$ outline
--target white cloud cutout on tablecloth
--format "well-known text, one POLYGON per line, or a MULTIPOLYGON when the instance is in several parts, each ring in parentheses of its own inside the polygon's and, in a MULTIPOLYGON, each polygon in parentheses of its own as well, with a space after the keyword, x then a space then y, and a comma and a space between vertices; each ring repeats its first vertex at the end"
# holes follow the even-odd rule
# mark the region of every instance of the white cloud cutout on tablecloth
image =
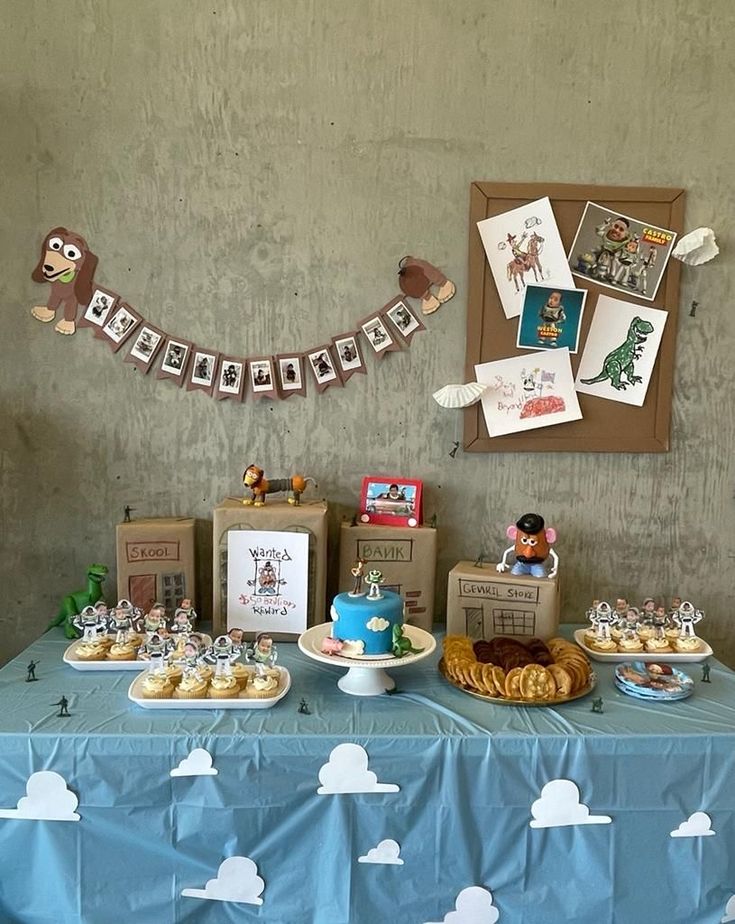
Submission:
POLYGON ((400 846, 394 839, 385 839, 378 843, 376 847, 370 849, 367 854, 358 858, 358 862, 365 863, 391 865, 403 865, 404 861, 400 857, 400 846))
POLYGON ((260 896, 265 886, 264 880, 258 874, 257 866, 252 859, 242 856, 233 856, 223 861, 218 870, 216 877, 207 881, 204 889, 188 888, 181 891, 182 896, 213 900, 263 905, 263 900, 260 896))
POLYGON ((27 795, 20 799, 15 809, 0 809, 0 818, 15 818, 32 820, 79 821, 81 816, 75 811, 78 805, 78 798, 68 787, 64 777, 53 771, 39 771, 30 776, 26 785, 27 795))
POLYGON ((426 922, 426 924, 495 924, 499 917, 499 910, 494 906, 492 893, 486 889, 478 886, 474 886, 463 889, 457 897, 454 911, 447 913, 441 922, 426 922))
POLYGON ((735 922, 735 895, 732 895, 727 902, 724 915, 721 919, 720 924, 731 924, 731 922, 735 922))
POLYGON ((395 784, 378 782, 376 774, 368 769, 368 754, 362 746, 351 743, 345 743, 337 746, 331 751, 328 762, 322 766, 319 772, 319 779, 322 784, 316 791, 320 794, 390 792, 399 792, 399 786, 395 784))
POLYGON ((533 820, 529 823, 531 828, 543 828, 578 825, 607 824, 613 820, 608 815, 591 815, 588 807, 580 801, 579 789, 573 781, 561 779, 549 781, 542 789, 540 798, 531 805, 533 820))
POLYGON ((676 830, 670 832, 670 837, 695 837, 712 836, 717 833, 711 828, 711 820, 709 814, 702 812, 694 812, 686 821, 682 822, 676 830))
POLYGON ((205 775, 218 775, 218 770, 213 765, 213 760, 211 755, 206 749, 200 748, 196 748, 191 751, 189 755, 181 761, 177 767, 170 770, 170 777, 177 777, 194 776, 205 775))

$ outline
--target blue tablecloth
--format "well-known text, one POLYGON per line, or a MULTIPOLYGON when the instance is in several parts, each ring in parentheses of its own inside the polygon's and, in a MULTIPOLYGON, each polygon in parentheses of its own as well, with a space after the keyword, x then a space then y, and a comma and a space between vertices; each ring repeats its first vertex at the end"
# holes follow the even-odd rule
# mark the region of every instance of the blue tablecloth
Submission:
POLYGON ((392 672, 401 693, 363 699, 343 694, 335 685, 344 670, 306 659, 292 643, 279 645, 280 660, 292 673, 292 691, 272 709, 256 711, 149 711, 130 703, 126 694, 134 673, 79 673, 60 661, 67 642, 54 630, 0 670, 0 808, 15 808, 32 773, 50 769, 62 775, 79 800, 80 823, 0 819, 0 922, 110 924, 130 917, 140 923, 259 921, 268 924, 373 924, 394 920, 407 924, 444 921, 461 890, 476 885, 491 891, 500 924, 605 924, 716 924, 735 888, 735 674, 712 659, 711 684, 701 683, 699 665, 683 665, 696 682, 692 699, 656 707, 624 696, 612 684, 612 665, 596 665, 604 714, 591 712, 591 696, 553 709, 492 705, 469 696, 447 684, 435 669, 440 653, 392 672), (345 742, 363 745, 379 781, 398 784, 400 792, 318 795, 319 773, 334 747, 345 742), (591 813, 610 815, 612 824, 531 829, 531 807, 547 781, 573 779, 591 813), (229 856, 249 856, 265 882, 262 906, 182 897, 182 888, 203 888, 229 856), (172 779, 168 773, 196 746, 210 750, 219 775, 172 779), (386 838, 398 842, 403 865, 360 864, 357 859, 386 838), (715 836, 671 838, 669 833, 700 810, 710 815, 715 836), (26 683, 26 665, 36 659, 38 683, 26 683), (57 717, 60 696, 69 699, 70 718, 57 717), (298 713, 300 698, 307 699, 311 715, 298 713))

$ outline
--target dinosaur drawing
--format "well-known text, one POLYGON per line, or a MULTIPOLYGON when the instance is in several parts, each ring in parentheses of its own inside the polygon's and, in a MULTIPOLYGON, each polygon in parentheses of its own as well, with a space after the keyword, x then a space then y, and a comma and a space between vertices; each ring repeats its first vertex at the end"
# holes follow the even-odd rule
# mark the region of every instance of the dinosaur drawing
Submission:
POLYGON ((643 345, 654 329, 652 324, 636 316, 630 324, 625 341, 606 356, 603 363, 601 372, 595 378, 579 380, 585 385, 594 384, 610 379, 611 386, 618 390, 624 390, 628 384, 633 385, 642 382, 642 377, 634 375, 634 361, 642 357, 643 345), (621 375, 626 378, 627 382, 621 381, 621 375))

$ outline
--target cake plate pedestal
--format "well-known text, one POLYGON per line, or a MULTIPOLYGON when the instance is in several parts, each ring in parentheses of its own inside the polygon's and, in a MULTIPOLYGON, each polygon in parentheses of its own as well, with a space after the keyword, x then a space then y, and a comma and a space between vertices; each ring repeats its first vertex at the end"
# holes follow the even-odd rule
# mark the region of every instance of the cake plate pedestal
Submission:
POLYGON ((435 651, 436 643, 434 638, 429 632, 408 624, 403 625, 403 636, 409 639, 413 648, 423 650, 416 654, 407 654, 400 659, 389 655, 379 659, 356 659, 322 653, 321 648, 323 639, 331 634, 331 622, 310 628, 298 638, 298 646, 303 653, 315 661, 347 669, 347 673, 336 683, 342 691, 352 695, 363 696, 373 696, 382 694, 395 688, 395 682, 385 670, 399 668, 418 662, 435 651))

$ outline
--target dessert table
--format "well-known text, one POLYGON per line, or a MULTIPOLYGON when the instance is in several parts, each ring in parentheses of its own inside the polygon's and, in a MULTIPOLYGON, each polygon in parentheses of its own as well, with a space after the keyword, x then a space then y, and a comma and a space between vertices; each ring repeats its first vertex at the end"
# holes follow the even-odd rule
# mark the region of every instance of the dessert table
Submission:
POLYGON ((695 695, 679 703, 652 704, 627 697, 613 686, 613 664, 597 664, 598 687, 590 696, 556 707, 520 707, 482 702, 452 687, 437 672, 441 643, 433 655, 394 674, 399 692, 375 697, 346 696, 336 686, 343 671, 303 657, 295 644, 279 644, 279 662, 291 671, 292 691, 272 708, 252 711, 148 711, 128 701, 127 692, 134 672, 79 672, 61 662, 68 642, 54 629, 0 670, 0 809, 16 809, 32 773, 58 772, 78 799, 78 823, 0 815, 0 920, 25 924, 107 924, 127 917, 144 923, 258 921, 267 924, 374 924, 394 919, 406 924, 445 921, 462 889, 480 887, 492 895, 492 906, 483 917, 458 910, 451 924, 539 924, 624 922, 630 924, 719 923, 735 890, 735 674, 712 658, 709 684, 701 681, 702 665, 679 665, 695 679, 695 695), (532 807, 548 782, 571 779, 592 816, 609 816, 611 823, 532 828, 532 807), (181 895, 185 889, 203 890, 225 859, 250 857, 263 881, 262 905, 181 895), (374 791, 318 793, 333 749, 348 742, 366 750, 374 791), (197 747, 209 751, 218 775, 172 777, 169 773, 197 747), (669 836, 697 811, 709 814, 712 831, 701 836, 669 836), (397 842, 402 862, 365 862, 368 852, 387 839, 397 842), (25 682, 30 661, 36 661, 37 682, 25 682), (69 717, 58 717, 61 696, 68 698, 69 717), (594 697, 602 697, 604 713, 591 711, 594 697), (298 711, 303 697, 311 713, 298 711))

